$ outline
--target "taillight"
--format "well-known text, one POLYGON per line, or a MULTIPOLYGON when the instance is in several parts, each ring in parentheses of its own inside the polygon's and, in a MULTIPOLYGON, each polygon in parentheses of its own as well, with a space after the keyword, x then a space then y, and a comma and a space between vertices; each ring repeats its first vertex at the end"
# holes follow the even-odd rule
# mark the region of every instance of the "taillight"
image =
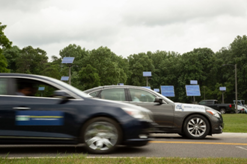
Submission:
POLYGON ((229 107, 231 108, 232 106, 230 103, 229 107))

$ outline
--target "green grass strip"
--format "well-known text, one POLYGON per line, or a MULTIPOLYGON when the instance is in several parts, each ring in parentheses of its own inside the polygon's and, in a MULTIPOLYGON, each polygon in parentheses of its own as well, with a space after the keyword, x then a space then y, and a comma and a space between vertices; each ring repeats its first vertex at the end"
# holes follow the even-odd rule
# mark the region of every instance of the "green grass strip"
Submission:
POLYGON ((2 158, 0 159, 0 163, 7 164, 62 164, 60 163, 67 164, 84 164, 82 163, 89 164, 99 164, 97 163, 104 164, 165 164, 172 164, 176 163, 183 164, 192 164, 196 163, 205 164, 246 164, 247 162, 247 158, 180 158, 176 157, 168 158, 159 158, 155 157, 149 158, 144 157, 136 158, 100 158, 102 157, 95 158, 87 158, 86 156, 82 155, 75 155, 71 156, 65 157, 47 158, 24 158, 18 159, 2 158))
POLYGON ((222 117, 223 115, 224 127, 223 132, 232 132, 247 133, 247 114, 223 114, 222 117))

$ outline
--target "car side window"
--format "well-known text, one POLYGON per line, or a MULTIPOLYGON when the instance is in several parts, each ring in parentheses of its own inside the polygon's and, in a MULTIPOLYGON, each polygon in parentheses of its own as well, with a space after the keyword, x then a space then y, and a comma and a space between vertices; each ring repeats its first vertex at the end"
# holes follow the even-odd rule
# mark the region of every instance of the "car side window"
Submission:
POLYGON ((97 97, 97 96, 99 92, 100 91, 96 91, 96 92, 89 93, 89 95, 93 97, 97 97))
POLYGON ((204 101, 199 102, 200 105, 205 105, 207 103, 204 101))
POLYGON ((25 96, 45 97, 53 97, 53 94, 55 90, 59 90, 59 89, 55 87, 45 83, 39 81, 27 79, 18 78, 20 79, 16 79, 16 95, 25 96))
POLYGON ((7 93, 7 79, 5 79, 1 78, 0 81, 0 95, 6 95, 7 93))
POLYGON ((102 90, 100 96, 100 98, 105 99, 119 101, 126 101, 125 97, 125 93, 124 88, 113 88, 115 89, 110 89, 102 90))
POLYGON ((135 102, 154 102, 155 98, 155 96, 148 92, 138 89, 129 89, 132 101, 135 102))

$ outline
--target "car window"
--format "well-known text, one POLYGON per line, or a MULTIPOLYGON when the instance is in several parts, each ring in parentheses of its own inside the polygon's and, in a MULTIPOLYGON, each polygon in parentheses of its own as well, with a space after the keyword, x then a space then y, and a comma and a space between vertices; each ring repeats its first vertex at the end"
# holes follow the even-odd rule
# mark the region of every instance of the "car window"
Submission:
POLYGON ((154 102, 155 98, 156 97, 152 94, 148 92, 142 90, 136 89, 129 89, 132 101, 137 102, 154 102))
POLYGON ((206 102, 205 101, 201 101, 201 102, 198 103, 202 105, 206 104, 206 102))
POLYGON ((7 94, 7 79, 2 79, 1 77, 0 82, 0 95, 4 95, 7 94))
POLYGON ((105 99, 119 101, 126 101, 125 97, 125 93, 124 88, 113 88, 115 89, 110 89, 102 90, 100 96, 102 99, 105 99))
POLYGON ((27 96, 44 97, 53 97, 53 94, 55 90, 59 90, 59 89, 46 83, 34 80, 26 79, 18 78, 20 79, 16 79, 16 95, 27 96))
POLYGON ((214 103, 214 101, 206 101, 206 104, 213 105, 214 103))
POLYGON ((99 91, 94 92, 88 94, 91 95, 89 96, 96 97, 98 95, 99 91))

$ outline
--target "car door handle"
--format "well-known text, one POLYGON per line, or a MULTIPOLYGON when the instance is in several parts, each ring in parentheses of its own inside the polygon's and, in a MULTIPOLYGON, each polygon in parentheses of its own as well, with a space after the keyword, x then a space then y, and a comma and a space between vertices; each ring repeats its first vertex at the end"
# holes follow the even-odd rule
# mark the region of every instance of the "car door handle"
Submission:
POLYGON ((27 107, 13 107, 13 109, 18 110, 29 110, 31 108, 27 107))

